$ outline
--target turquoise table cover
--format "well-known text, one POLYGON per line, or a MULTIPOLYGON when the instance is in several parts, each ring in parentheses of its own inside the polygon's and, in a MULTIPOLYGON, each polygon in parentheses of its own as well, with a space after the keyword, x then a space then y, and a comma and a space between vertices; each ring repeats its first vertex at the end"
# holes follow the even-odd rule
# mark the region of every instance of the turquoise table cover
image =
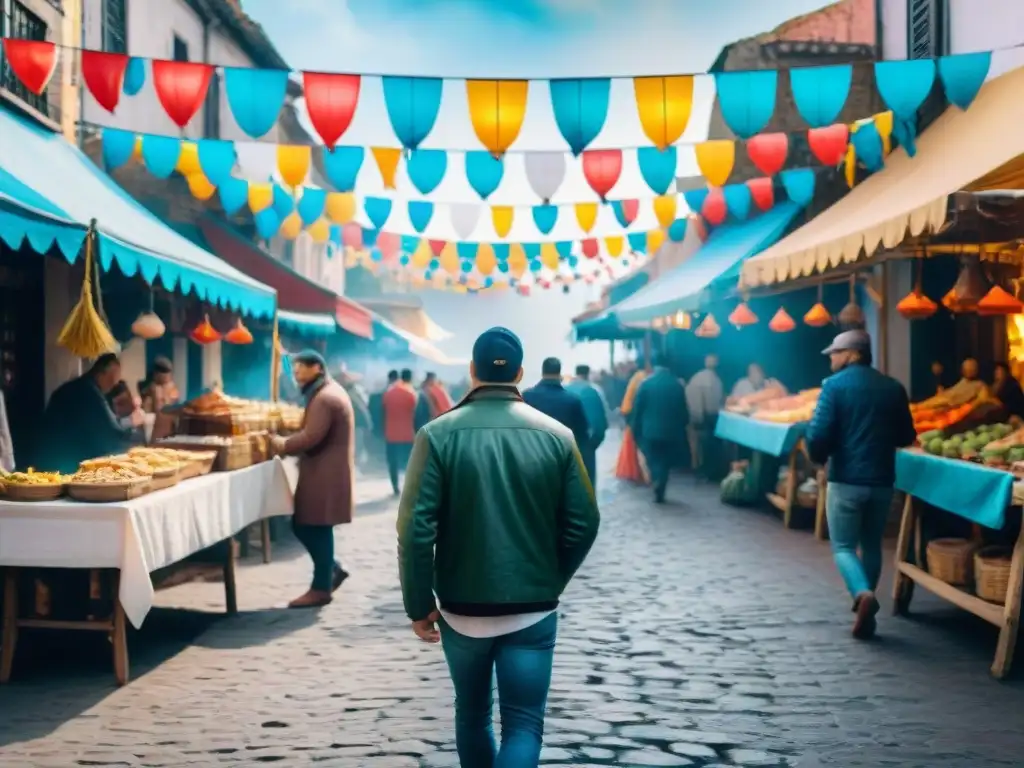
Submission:
POLYGON ((1011 505, 1014 477, 1010 473, 971 462, 934 456, 915 449, 907 449, 898 451, 896 459, 896 488, 920 500, 990 529, 1001 529, 1005 523, 1006 511, 1011 505))
POLYGON ((787 456, 795 447, 806 431, 806 423, 788 424, 781 424, 757 420, 746 416, 728 412, 721 412, 718 417, 715 433, 715 437, 776 457, 787 456))

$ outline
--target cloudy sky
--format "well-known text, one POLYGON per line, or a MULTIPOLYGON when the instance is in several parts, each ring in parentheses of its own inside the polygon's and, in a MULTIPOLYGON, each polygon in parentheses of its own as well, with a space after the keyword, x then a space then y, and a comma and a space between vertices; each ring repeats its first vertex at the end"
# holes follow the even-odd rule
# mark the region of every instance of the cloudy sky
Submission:
MULTIPOLYGON (((243 0, 245 10, 262 24, 292 68, 298 69, 378 74, 477 77, 547 78, 705 72, 725 44, 772 29, 784 20, 828 5, 822 0, 292 0, 243 0)), ((454 331, 462 329, 461 337, 444 346, 451 354, 467 354, 474 334, 495 323, 513 328, 524 339, 528 377, 534 377, 544 356, 560 355, 565 363, 587 362, 600 366, 608 360, 607 343, 568 346, 570 320, 594 296, 581 285, 568 295, 552 291, 538 298, 524 299, 509 293, 474 296, 427 296, 428 307, 454 331)))

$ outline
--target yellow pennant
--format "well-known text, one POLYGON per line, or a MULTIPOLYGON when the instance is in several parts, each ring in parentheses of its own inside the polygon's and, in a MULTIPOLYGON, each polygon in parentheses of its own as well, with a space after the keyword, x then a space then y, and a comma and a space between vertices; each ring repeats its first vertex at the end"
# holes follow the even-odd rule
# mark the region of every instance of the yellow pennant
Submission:
POLYGON ((196 142, 184 141, 180 143, 180 150, 178 160, 175 169, 183 176, 188 177, 202 173, 202 168, 199 161, 198 148, 196 142))
POLYGON ((255 214, 260 212, 270 207, 273 202, 273 186, 268 183, 250 183, 248 187, 248 202, 251 212, 255 214))
POLYGON ((849 188, 854 187, 856 180, 856 166, 857 162, 855 146, 851 140, 847 147, 844 163, 844 177, 849 188))
POLYGON ((653 206, 656 217, 662 228, 667 228, 673 223, 676 217, 678 197, 674 194, 660 196, 654 199, 653 206))
POLYGON ((647 253, 649 256, 653 256, 665 241, 666 235, 665 231, 661 229, 652 230, 647 233, 646 244, 647 253))
POLYGON ((575 206, 575 213, 578 224, 585 233, 590 233, 596 223, 599 208, 597 203, 577 203, 575 206))
POLYGON ((284 183, 293 188, 300 186, 305 181, 311 167, 311 147, 299 145, 278 145, 277 150, 277 160, 278 170, 284 183))
POLYGON ((385 189, 392 190, 396 188, 396 177, 397 171, 402 155, 402 150, 398 148, 391 148, 373 147, 371 150, 382 178, 385 189))
POLYGON ((524 121, 528 95, 529 82, 524 80, 466 80, 467 98, 471 121, 478 139, 489 152, 496 157, 502 156, 517 139, 524 121))
POLYGON ((541 243, 540 260, 542 265, 551 270, 558 270, 560 260, 558 251, 554 243, 550 242, 541 243))
POLYGON ((460 270, 460 261, 458 257, 457 249, 454 243, 448 242, 444 247, 439 258, 440 267, 447 272, 453 275, 457 275, 460 270))
POLYGON ((510 206, 492 206, 491 210, 493 226, 496 234, 499 238, 503 238, 507 237, 511 230, 514 219, 514 208, 510 206))
POLYGON ((410 258, 410 262, 413 267, 419 269, 426 269, 430 264, 434 257, 428 239, 422 238, 410 258))
POLYGON ((481 275, 488 276, 497 268, 497 261, 495 252, 491 244, 487 243, 481 243, 478 246, 475 262, 477 270, 481 275))
POLYGON ((330 222, 324 218, 320 218, 309 226, 306 230, 314 242, 323 244, 328 241, 330 237, 330 222))
POLYGON ((694 82, 692 75, 662 77, 634 77, 634 89, 640 121, 645 134, 655 146, 662 150, 678 141, 686 129, 690 118, 693 102, 694 82))
POLYGON ((883 157, 887 157, 891 153, 892 145, 892 135, 894 124, 894 118, 891 110, 874 115, 874 123, 882 142, 883 153, 883 157))
POLYGON ((735 161, 735 143, 731 140, 713 140, 700 143, 695 146, 696 159, 701 173, 711 186, 721 187, 726 184, 733 169, 735 161))
POLYGON ((293 212, 283 221, 279 229, 279 234, 284 238, 288 240, 295 240, 301 232, 303 227, 301 219, 297 213, 293 212))
POLYGON ((346 193, 332 192, 327 195, 325 206, 325 211, 328 218, 333 222, 337 224, 346 224, 350 222, 354 219, 356 212, 356 201, 355 196, 351 193, 346 193))
POLYGON ((512 276, 518 278, 522 276, 527 268, 528 262, 525 251, 522 245, 518 243, 512 243, 510 247, 508 259, 509 271, 512 276))
POLYGON ((622 255, 624 249, 625 239, 623 236, 609 236, 604 239, 606 251, 610 257, 618 257, 622 255))
POLYGON ((197 199, 205 201, 210 199, 216 191, 216 187, 208 180, 202 172, 196 172, 186 176, 186 180, 191 194, 197 199))

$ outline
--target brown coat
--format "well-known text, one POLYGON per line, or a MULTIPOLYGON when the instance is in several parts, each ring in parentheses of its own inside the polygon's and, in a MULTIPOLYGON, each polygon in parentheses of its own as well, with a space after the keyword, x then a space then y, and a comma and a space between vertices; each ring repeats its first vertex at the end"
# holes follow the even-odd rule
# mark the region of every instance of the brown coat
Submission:
POLYGON ((312 397, 306 408, 302 429, 285 441, 284 454, 299 456, 299 477, 294 500, 295 523, 306 525, 338 525, 352 522, 354 507, 354 415, 350 397, 342 386, 329 379, 312 397))

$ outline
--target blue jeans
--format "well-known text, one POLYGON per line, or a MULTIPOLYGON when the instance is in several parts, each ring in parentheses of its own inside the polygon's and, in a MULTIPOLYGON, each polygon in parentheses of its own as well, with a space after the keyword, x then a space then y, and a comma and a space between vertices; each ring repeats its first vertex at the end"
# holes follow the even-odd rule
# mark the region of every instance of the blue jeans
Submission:
POLYGON ((537 624, 515 633, 493 638, 471 638, 459 634, 442 620, 441 629, 443 648, 455 689, 456 746, 462 768, 537 768, 540 757, 547 697, 551 679, 554 649, 557 631, 557 614, 552 614, 537 624), (497 749, 493 729, 493 677, 496 672, 501 726, 501 749, 497 749))
POLYGON ((881 488, 830 482, 827 487, 826 511, 833 555, 838 569, 851 595, 855 597, 859 594, 876 589, 880 578, 882 567, 882 543, 894 493, 893 488, 881 488), (858 558, 858 545, 861 553, 858 558))
POLYGON ((411 455, 412 443, 403 443, 387 442, 385 447, 387 464, 389 477, 393 490, 396 494, 400 492, 401 488, 399 482, 399 477, 400 473, 405 471, 411 455))
POLYGON ((311 589, 323 592, 331 592, 335 571, 341 568, 340 564, 335 560, 333 526, 319 525, 305 525, 296 523, 293 517, 293 530, 296 537, 307 550, 311 557, 313 564, 313 574, 311 589))

